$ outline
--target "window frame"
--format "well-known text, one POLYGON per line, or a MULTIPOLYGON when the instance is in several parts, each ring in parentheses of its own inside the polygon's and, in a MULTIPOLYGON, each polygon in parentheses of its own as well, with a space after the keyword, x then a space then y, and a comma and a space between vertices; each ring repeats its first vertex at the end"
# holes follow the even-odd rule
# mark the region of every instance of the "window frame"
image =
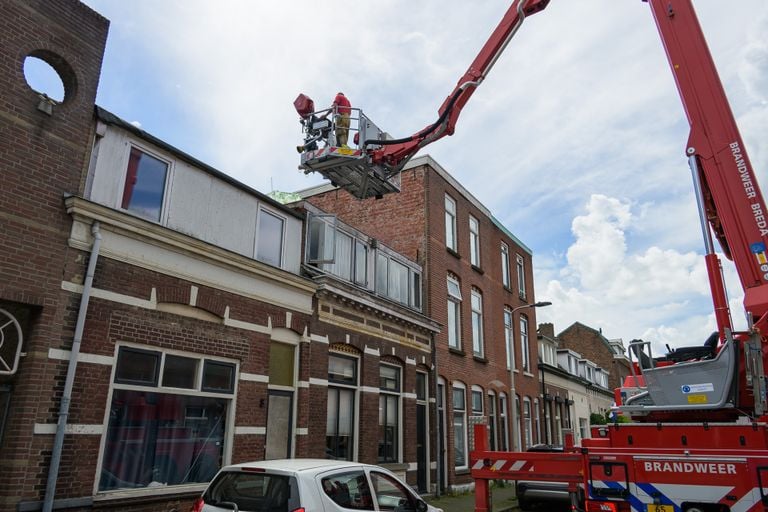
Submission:
POLYGON ((498 444, 498 434, 499 430, 498 419, 498 406, 496 400, 496 393, 492 390, 488 390, 487 395, 488 403, 487 401, 488 421, 488 431, 489 449, 493 451, 497 450, 498 444))
POLYGON ((519 319, 521 346, 521 358, 522 370, 525 372, 530 373, 531 369, 530 344, 529 335, 529 325, 527 316, 520 314, 519 319))
POLYGON ((393 251, 385 250, 381 247, 377 247, 375 251, 374 286, 374 291, 377 295, 399 303, 416 310, 421 311, 422 300, 421 300, 423 284, 422 279, 422 269, 417 267, 411 262, 405 259, 393 251), (405 301, 390 294, 390 280, 392 267, 392 263, 399 265, 405 268, 407 274, 405 279, 407 296, 405 301), (382 271, 382 265, 386 266, 382 271))
MULTIPOLYGON (((396 365, 383 362, 379 364, 379 406, 380 410, 378 422, 378 445, 380 450, 382 443, 382 428, 386 428, 388 419, 387 415, 389 402, 393 400, 395 404, 394 411, 396 416, 395 421, 395 431, 392 438, 393 448, 393 455, 391 459, 384 455, 377 453, 377 462, 382 463, 399 463, 402 457, 401 441, 402 427, 402 413, 401 409, 402 405, 403 373, 403 367, 396 365), (397 384, 396 389, 391 389, 382 387, 381 380, 381 369, 385 367, 397 370, 397 384), (382 425, 382 410, 384 413, 384 425, 382 425), (382 406, 382 399, 385 400, 382 406)), ((387 446, 386 437, 384 434, 384 440, 385 451, 387 446)))
POLYGON ((481 267, 480 260, 480 224, 477 218, 470 214, 468 218, 469 230, 470 254, 470 264, 479 268, 481 267))
POLYGON ((471 309, 472 343, 473 355, 477 357, 484 357, 484 345, 483 312, 483 300, 482 293, 478 288, 472 287, 471 294, 471 309))
POLYGON ((356 460, 357 454, 358 414, 357 410, 359 399, 359 366, 360 362, 359 358, 352 355, 334 352, 329 352, 328 357, 329 361, 328 370, 328 401, 326 411, 326 450, 332 449, 334 457, 339 458, 338 452, 341 438, 339 434, 340 426, 340 417, 342 392, 351 392, 351 410, 350 414, 351 418, 349 446, 349 454, 345 460, 353 461, 356 460), (330 364, 331 358, 336 358, 353 362, 353 373, 352 382, 332 378, 330 372, 330 364), (336 425, 334 449, 328 447, 329 434, 327 426, 329 420, 330 394, 333 390, 336 394, 335 427, 336 425))
POLYGON ((128 141, 123 168, 121 175, 122 179, 116 206, 118 210, 129 213, 147 221, 163 225, 167 224, 168 209, 167 205, 171 191, 171 187, 174 170, 174 160, 170 158, 163 156, 158 152, 136 141, 128 141), (130 163, 131 153, 134 149, 166 164, 166 174, 163 186, 163 193, 161 199, 160 211, 157 220, 141 214, 135 210, 128 208, 122 206, 125 199, 126 188, 128 177, 128 170, 130 163))
POLYGON ((524 427, 524 431, 525 447, 528 448, 533 445, 532 411, 531 412, 532 403, 529 397, 525 396, 523 399, 523 415, 522 413, 524 427))
POLYGON ((517 371, 516 364, 516 359, 514 337, 515 328, 514 327, 514 316, 511 308, 505 306, 503 315, 504 321, 505 344, 507 352, 507 370, 512 369, 517 371))
MULTIPOLYGON (((224 424, 220 457, 222 467, 231 463, 232 452, 235 430, 235 412, 238 395, 238 384, 240 373, 239 360, 193 352, 176 350, 125 342, 115 344, 112 372, 110 376, 106 410, 103 422, 103 431, 101 435, 96 465, 97 475, 102 475, 105 459, 105 453, 109 435, 110 417, 115 391, 144 392, 160 395, 168 395, 219 399, 227 401, 227 409, 223 417, 224 424), (117 381, 117 369, 121 349, 148 352, 160 352, 160 358, 155 386, 122 383, 117 381), (189 358, 198 360, 195 378, 195 389, 179 388, 162 385, 166 355, 189 358), (203 391, 203 374, 206 361, 233 366, 233 387, 231 392, 219 391, 203 391)), ((107 490, 100 490, 101 476, 97 476, 93 483, 93 494, 115 491, 135 493, 146 493, 151 487, 119 487, 107 490)), ((169 484, 168 487, 179 487, 186 484, 169 484)))
POLYGON ((454 276, 450 274, 447 277, 447 288, 448 328, 448 346, 457 350, 462 350, 461 322, 461 306, 462 302, 461 287, 459 280, 454 276), (457 293, 452 293, 451 288, 451 284, 455 284, 457 293), (451 321, 451 309, 455 310, 453 321, 451 321), (452 337, 456 343, 451 343, 452 337))
POLYGON ((445 219, 445 229, 446 247, 456 252, 458 247, 457 240, 457 202, 446 192, 444 201, 445 219), (449 211, 448 204, 452 205, 452 211, 449 211))
POLYGON ((462 383, 458 382, 454 382, 451 388, 452 392, 451 397, 452 425, 453 425, 453 462, 455 470, 459 470, 468 469, 469 459, 467 423, 467 415, 466 386, 462 383), (457 417, 461 419, 462 435, 462 441, 464 449, 464 459, 462 464, 457 464, 457 460, 456 441, 457 437, 456 422, 457 417), (463 400, 463 408, 456 408, 456 400, 457 392, 461 393, 463 400))
POLYGON ((508 395, 502 391, 499 395, 499 416, 500 434, 499 439, 501 452, 509 450, 509 436, 508 409, 509 405, 508 395))
POLYGON ((516 254, 516 263, 518 282, 518 293, 520 299, 525 300, 526 298, 526 291, 525 268, 525 263, 524 259, 520 254, 516 254))
POLYGON ((473 415, 478 416, 483 416, 485 408, 483 388, 476 385, 472 385, 470 394, 471 400, 471 411, 473 415), (479 402, 479 409, 477 406, 479 402))
POLYGON ((509 247, 505 242, 501 242, 500 252, 502 269, 502 284, 505 288, 509 289, 511 286, 510 261, 509 252, 509 247))
POLYGON ((282 268, 284 264, 287 221, 286 217, 260 204, 257 211, 257 218, 256 222, 257 226, 254 247, 254 259, 260 262, 282 268), (280 236, 279 261, 276 265, 274 262, 260 258, 259 252, 262 241, 261 236, 263 215, 265 214, 281 222, 280 236))

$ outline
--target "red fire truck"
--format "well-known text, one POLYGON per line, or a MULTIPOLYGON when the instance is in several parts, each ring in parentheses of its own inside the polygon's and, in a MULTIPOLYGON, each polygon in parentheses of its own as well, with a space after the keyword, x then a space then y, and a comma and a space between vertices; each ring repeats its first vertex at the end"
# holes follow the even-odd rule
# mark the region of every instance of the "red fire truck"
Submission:
MULTIPOLYGON (((691 0, 646 0, 655 19, 691 128, 685 151, 692 174, 705 248, 705 257, 718 331, 704 346, 680 348, 656 359, 644 350, 645 342, 630 343, 630 353, 638 356, 633 365, 634 373, 616 393, 618 411, 633 421, 592 428, 593 437, 579 446, 567 445, 563 453, 516 453, 487 451, 485 426, 475 427, 475 448, 470 457, 476 485, 476 512, 490 511, 488 485, 490 479, 558 481, 569 483, 573 510, 583 506, 589 511, 700 512, 739 512, 768 511, 768 423, 764 366, 768 353, 768 212, 693 6, 691 0), (715 253, 713 237, 717 239, 725 257, 732 259, 745 294, 744 305, 749 327, 745 332, 733 331, 719 257, 715 253), (580 488, 586 497, 583 503, 576 501, 580 488)), ((295 103, 305 134, 304 144, 298 147, 304 172, 318 172, 361 199, 399 191, 398 175, 403 166, 421 147, 452 133, 461 110, 492 67, 525 18, 546 8, 550 0, 516 0, 440 109, 437 121, 409 137, 393 140, 359 111, 352 114, 356 148, 335 144, 338 114, 333 108, 315 113, 311 99, 301 94, 295 103)))

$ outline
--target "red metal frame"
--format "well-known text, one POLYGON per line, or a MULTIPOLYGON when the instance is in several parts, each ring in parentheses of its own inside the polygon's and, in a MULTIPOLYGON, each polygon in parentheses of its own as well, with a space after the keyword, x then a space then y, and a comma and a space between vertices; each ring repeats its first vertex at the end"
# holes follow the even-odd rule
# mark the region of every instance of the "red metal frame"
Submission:
MULTIPOLYGON (((745 294, 745 309, 761 332, 765 332, 766 320, 765 316, 768 311, 768 258, 768 212, 728 101, 693 7, 690 0, 649 0, 651 9, 674 76, 691 129, 686 149, 688 156, 695 156, 699 164, 708 221, 726 256, 733 259, 745 294)), ((725 301, 718 265, 708 261, 708 266, 719 326, 722 330, 728 305, 725 301)))

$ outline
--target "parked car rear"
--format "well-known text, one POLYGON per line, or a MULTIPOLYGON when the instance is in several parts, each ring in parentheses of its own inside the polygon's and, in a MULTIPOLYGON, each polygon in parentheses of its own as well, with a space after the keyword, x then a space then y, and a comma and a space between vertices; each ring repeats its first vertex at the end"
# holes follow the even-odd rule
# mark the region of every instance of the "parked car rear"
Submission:
POLYGON ((252 462, 228 466, 221 469, 200 498, 193 505, 192 512, 218 512, 235 510, 241 512, 339 512, 350 509, 407 512, 443 512, 428 505, 407 485, 386 469, 374 465, 319 459, 284 459, 279 460, 252 462))

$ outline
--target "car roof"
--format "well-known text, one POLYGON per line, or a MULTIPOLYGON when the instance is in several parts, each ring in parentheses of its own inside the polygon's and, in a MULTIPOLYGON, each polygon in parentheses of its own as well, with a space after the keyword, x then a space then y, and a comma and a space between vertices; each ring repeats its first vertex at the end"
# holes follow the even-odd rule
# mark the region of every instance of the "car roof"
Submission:
POLYGON ((370 465, 347 461, 339 461, 327 459, 299 459, 282 459, 262 461, 256 461, 248 462, 227 466, 221 469, 224 471, 229 470, 237 470, 245 468, 256 468, 271 471, 294 473, 316 471, 316 472, 336 469, 349 468, 357 468, 370 465))

